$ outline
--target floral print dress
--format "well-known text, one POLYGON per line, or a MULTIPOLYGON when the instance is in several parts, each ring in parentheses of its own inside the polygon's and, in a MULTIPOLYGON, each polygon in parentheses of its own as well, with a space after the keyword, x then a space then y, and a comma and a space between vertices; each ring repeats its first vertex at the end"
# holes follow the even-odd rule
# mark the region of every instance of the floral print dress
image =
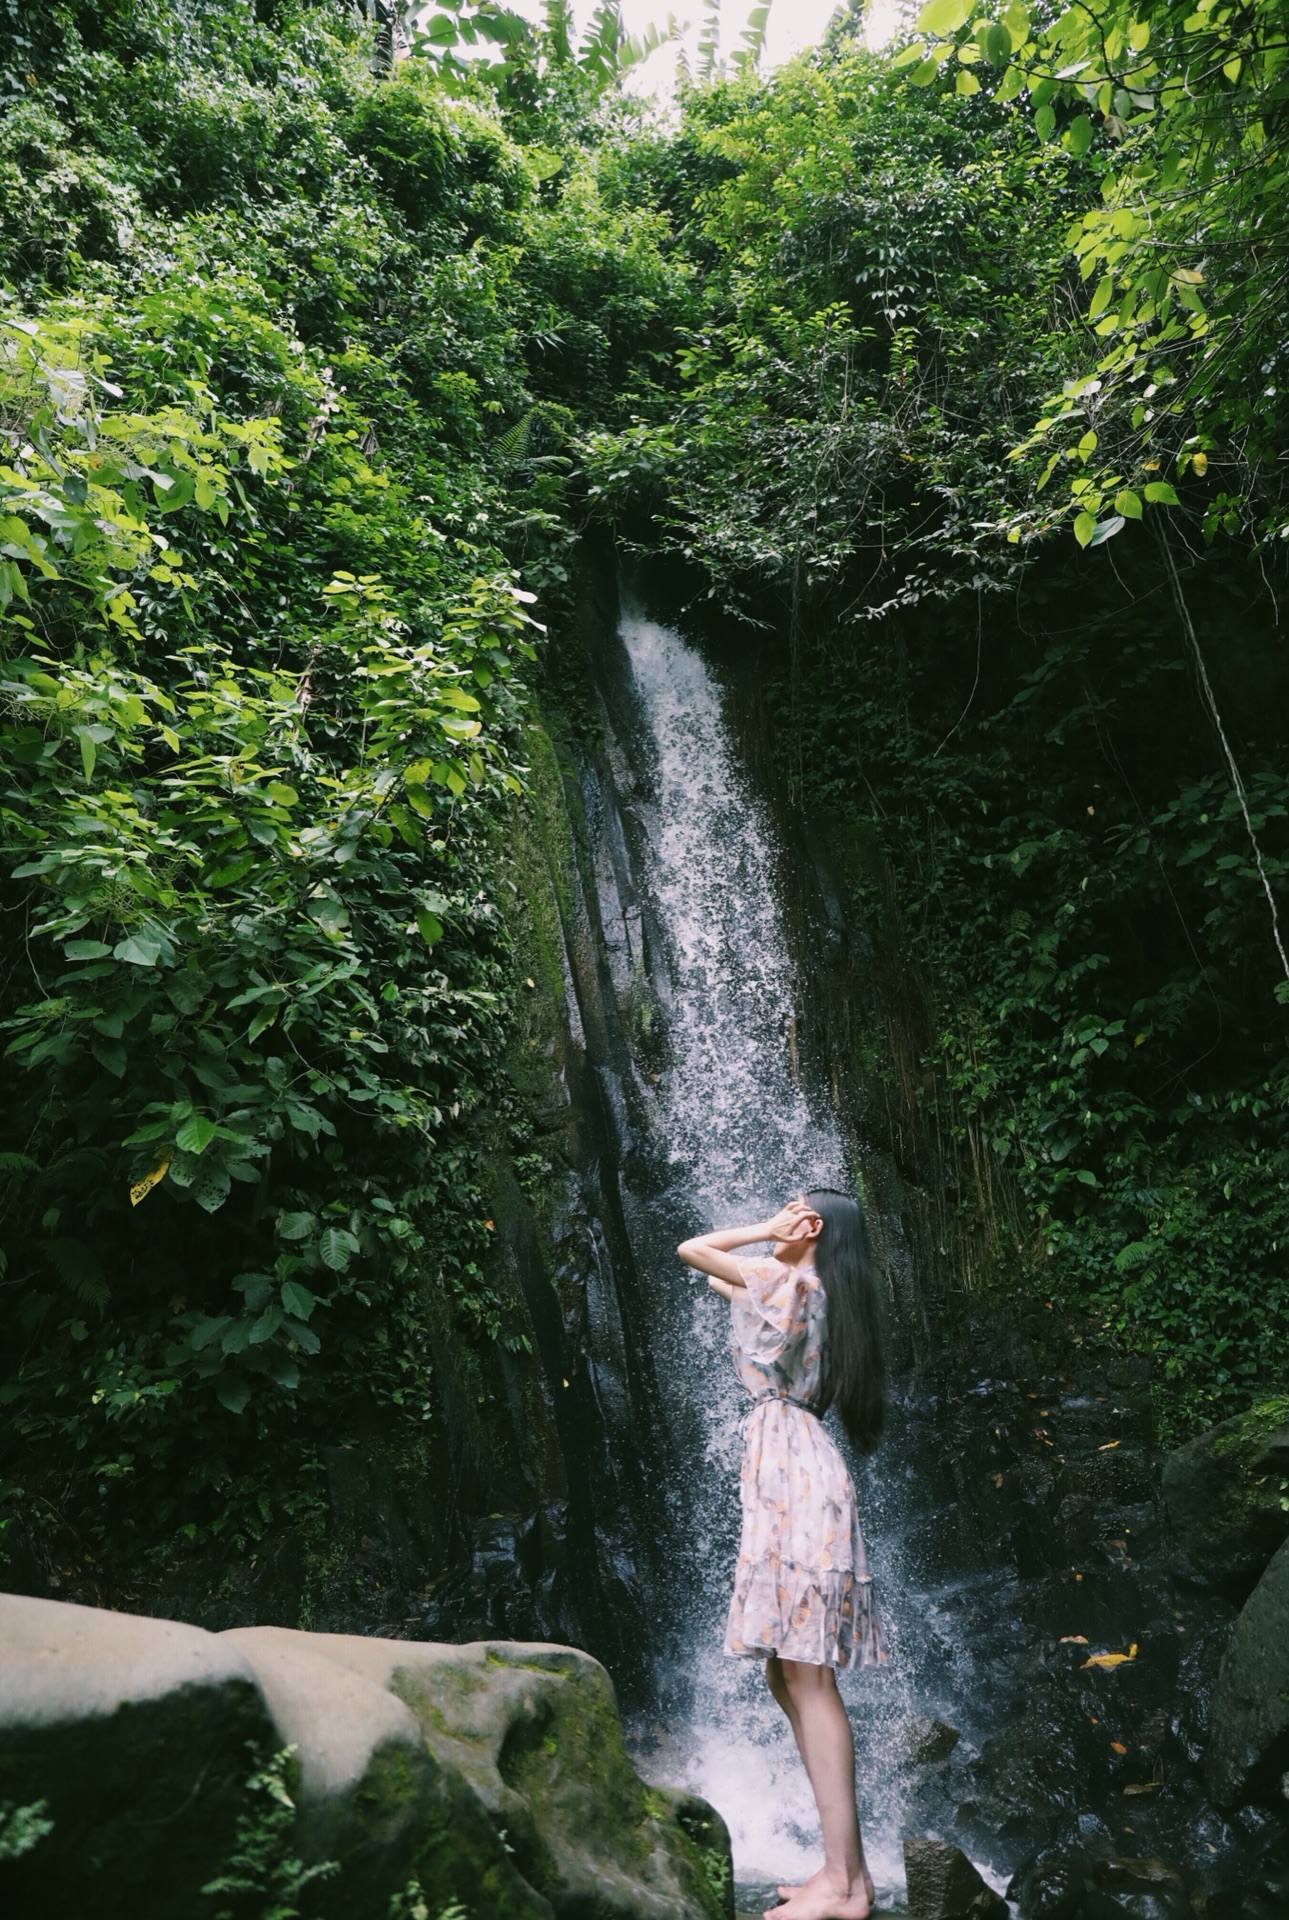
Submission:
POLYGON ((842 1456, 812 1408, 821 1390, 826 1324, 826 1295, 814 1267, 795 1268, 774 1259, 738 1260, 744 1284, 731 1301, 735 1366, 755 1402, 744 1422, 745 1445, 740 1478, 742 1532, 724 1649, 732 1655, 764 1657, 772 1652, 801 1663, 838 1667, 886 1664, 887 1654, 875 1607, 853 1485, 842 1456))

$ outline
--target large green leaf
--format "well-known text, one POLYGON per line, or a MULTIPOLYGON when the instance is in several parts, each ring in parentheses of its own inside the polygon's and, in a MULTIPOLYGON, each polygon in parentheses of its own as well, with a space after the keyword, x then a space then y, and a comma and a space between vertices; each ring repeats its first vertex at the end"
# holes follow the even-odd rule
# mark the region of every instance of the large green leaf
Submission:
POLYGON ((939 37, 950 35, 966 23, 973 11, 973 0, 929 0, 929 4, 923 7, 917 16, 915 24, 918 31, 939 37))
POLYGON ((176 1144, 182 1151, 198 1155, 203 1154, 218 1132, 218 1122, 205 1116, 194 1115, 179 1128, 176 1137, 176 1144))

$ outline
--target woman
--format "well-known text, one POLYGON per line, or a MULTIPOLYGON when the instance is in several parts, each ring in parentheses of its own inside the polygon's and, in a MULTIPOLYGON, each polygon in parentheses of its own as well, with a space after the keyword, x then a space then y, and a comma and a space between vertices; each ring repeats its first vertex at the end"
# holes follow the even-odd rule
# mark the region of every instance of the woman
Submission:
POLYGON ((779 1889, 787 1904, 773 1909, 773 1920, 866 1920, 874 1898, 856 1810, 853 1737, 835 1679, 839 1666, 883 1664, 887 1658, 874 1604, 852 1482, 842 1457, 822 1425, 823 1412, 834 1406, 857 1449, 871 1452, 882 1428, 884 1376, 876 1282, 862 1210, 852 1197, 820 1188, 786 1206, 773 1220, 689 1238, 678 1249, 681 1260, 709 1276, 709 1285, 731 1302, 736 1369, 755 1400, 744 1423, 745 1445, 741 1474, 742 1535, 724 1648, 729 1654, 765 1658, 768 1687, 790 1723, 817 1802, 824 1844, 824 1866, 803 1887, 779 1889), (770 1259, 736 1259, 734 1250, 769 1240, 770 1259))

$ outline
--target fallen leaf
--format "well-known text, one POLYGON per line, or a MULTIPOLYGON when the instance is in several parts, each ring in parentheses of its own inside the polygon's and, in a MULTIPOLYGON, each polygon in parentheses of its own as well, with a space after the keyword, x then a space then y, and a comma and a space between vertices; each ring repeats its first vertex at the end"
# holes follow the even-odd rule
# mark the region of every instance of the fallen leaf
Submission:
POLYGON ((1105 1669, 1111 1669, 1135 1659, 1138 1650, 1137 1643, 1133 1643, 1127 1653, 1112 1652, 1092 1656, 1083 1663, 1084 1668, 1095 1667, 1105 1669))
POLYGON ((1086 1636, 1076 1635, 1062 1636, 1059 1644, 1069 1644, 1082 1645, 1086 1646, 1089 1642, 1086 1636))
POLYGON ((1117 1741, 1110 1741, 1111 1750, 1120 1755, 1125 1754, 1127 1750, 1126 1745, 1117 1741))
POLYGON ((1122 1443, 1117 1439, 1099 1446, 1097 1450, 1102 1451, 1106 1451, 1115 1449, 1122 1443))
POLYGON ((1002 1488, 1004 1475, 1000 1472, 997 1472, 992 1477, 995 1488, 1002 1488))
POLYGON ((1157 1788, 1160 1782, 1154 1781, 1142 1783, 1129 1783, 1122 1789, 1125 1796, 1149 1793, 1157 1788))

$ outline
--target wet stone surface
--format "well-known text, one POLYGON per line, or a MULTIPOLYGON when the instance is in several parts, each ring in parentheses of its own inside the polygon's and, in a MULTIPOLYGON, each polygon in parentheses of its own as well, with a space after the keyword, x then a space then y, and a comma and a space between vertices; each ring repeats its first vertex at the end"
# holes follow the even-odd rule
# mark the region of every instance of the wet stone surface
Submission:
POLYGON ((1162 1501, 1146 1367, 1048 1324, 1042 1310, 1027 1339, 982 1315, 928 1371, 934 1388, 901 1413, 897 1446, 929 1482, 897 1552, 902 1580, 920 1602, 922 1646, 911 1649, 923 1698, 933 1710, 936 1698, 962 1737, 943 1758, 907 1755, 906 1831, 940 1835, 1005 1877, 1022 1920, 1185 1920, 1189 1915, 1249 1920, 1289 1916, 1289 1806, 1275 1771, 1251 1774, 1243 1805, 1215 1808, 1204 1776, 1213 1696, 1235 1627, 1237 1604, 1198 1570, 1176 1535, 1162 1501), (1042 1354, 1068 1353, 1072 1370, 1044 1369, 1042 1354), (1023 1364, 1000 1373, 1000 1352, 1023 1364))

